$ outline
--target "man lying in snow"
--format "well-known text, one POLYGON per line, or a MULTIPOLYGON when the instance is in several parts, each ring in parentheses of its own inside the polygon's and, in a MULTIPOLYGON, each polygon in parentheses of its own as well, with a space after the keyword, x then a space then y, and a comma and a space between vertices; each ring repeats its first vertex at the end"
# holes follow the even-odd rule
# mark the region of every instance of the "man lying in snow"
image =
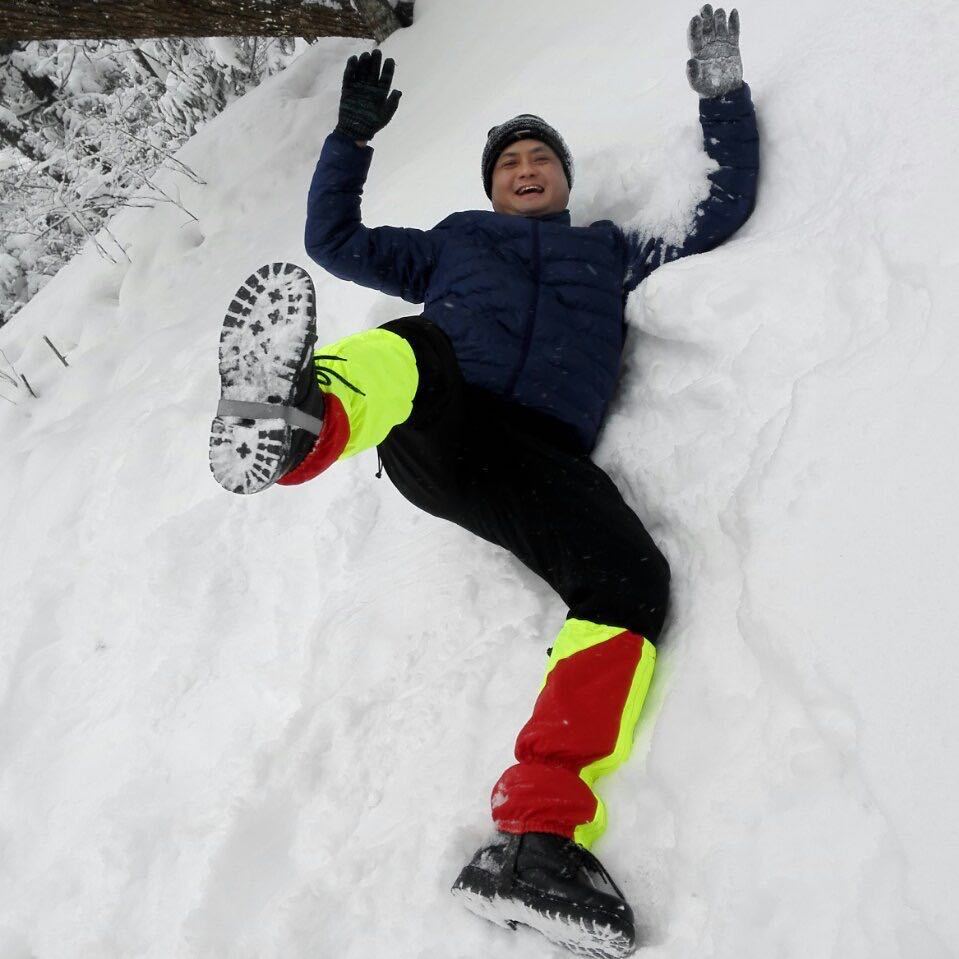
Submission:
POLYGON ((389 478, 411 503, 507 549, 553 587, 569 607, 568 619, 551 646, 545 682, 515 746, 516 764, 505 771, 491 793, 496 837, 466 865, 452 888, 468 907, 502 925, 526 924, 574 950, 597 956, 625 956, 635 945, 632 911, 589 848, 603 830, 607 813, 592 784, 626 759, 651 677, 668 599, 669 567, 640 521, 590 455, 616 384, 623 345, 625 298, 659 264, 712 249, 742 226, 754 206, 758 165, 757 129, 748 87, 742 83, 738 14, 705 6, 690 24, 688 78, 699 99, 705 149, 719 164, 687 238, 678 247, 628 234, 608 220, 574 228, 566 206, 573 181, 573 161, 560 134, 538 116, 520 115, 490 130, 480 166, 493 211, 456 212, 429 230, 366 227, 361 223, 360 198, 373 153, 367 142, 392 119, 401 94, 390 90, 394 65, 377 51, 351 58, 345 70, 338 126, 325 142, 309 193, 305 248, 331 274, 425 306, 422 315, 398 319, 315 350, 313 286, 304 271, 285 263, 263 268, 240 288, 223 325, 220 365, 223 397, 211 430, 211 465, 218 482, 239 494, 309 481, 335 462, 376 445, 389 478))

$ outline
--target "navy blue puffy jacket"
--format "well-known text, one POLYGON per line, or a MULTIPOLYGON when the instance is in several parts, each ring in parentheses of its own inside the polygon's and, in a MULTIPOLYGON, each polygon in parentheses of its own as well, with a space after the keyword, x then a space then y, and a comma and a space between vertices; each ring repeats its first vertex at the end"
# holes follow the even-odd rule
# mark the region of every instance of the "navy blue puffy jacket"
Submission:
POLYGON ((425 302, 424 315, 450 335, 465 381, 571 425, 586 451, 593 447, 617 381, 624 337, 623 312, 626 295, 662 263, 714 248, 745 222, 754 207, 758 166, 758 134, 749 89, 747 85, 723 98, 699 100, 705 150, 721 166, 710 175, 711 193, 697 208, 693 230, 680 246, 626 232, 608 220, 585 227, 571 227, 569 211, 534 218, 480 211, 454 213, 428 231, 383 226, 369 229, 361 223, 360 199, 373 154, 372 147, 359 148, 349 137, 333 132, 326 140, 310 187, 305 240, 308 254, 331 274, 415 303, 425 302))

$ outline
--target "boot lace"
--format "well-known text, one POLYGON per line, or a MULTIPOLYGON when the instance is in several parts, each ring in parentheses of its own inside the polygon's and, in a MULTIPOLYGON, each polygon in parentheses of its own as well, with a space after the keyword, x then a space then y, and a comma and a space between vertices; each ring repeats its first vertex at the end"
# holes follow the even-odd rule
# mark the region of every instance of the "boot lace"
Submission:
POLYGON ((317 381, 321 385, 330 387, 335 379, 357 394, 365 396, 364 392, 350 382, 340 373, 328 366, 323 365, 320 361, 333 361, 348 362, 344 356, 313 354, 313 363, 317 381))
POLYGON ((599 875, 616 893, 620 899, 625 899, 624 895, 609 873, 596 857, 584 847, 577 845, 573 847, 573 853, 577 857, 580 867, 589 875, 599 875))
MULTIPOLYGON (((351 390, 359 395, 365 396, 366 394, 337 371, 325 365, 320 361, 332 361, 347 362, 345 357, 335 355, 313 354, 313 364, 316 380, 319 385, 330 386, 335 379, 351 390)), ((379 448, 377 448, 377 462, 378 468, 375 475, 378 479, 382 477, 383 467, 379 448)))

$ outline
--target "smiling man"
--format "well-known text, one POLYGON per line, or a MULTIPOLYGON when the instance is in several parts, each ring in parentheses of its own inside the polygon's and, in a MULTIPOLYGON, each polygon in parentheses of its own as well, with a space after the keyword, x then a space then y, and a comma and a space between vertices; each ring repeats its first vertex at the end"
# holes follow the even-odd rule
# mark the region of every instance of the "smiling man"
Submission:
POLYGON ((571 175, 567 148, 559 140, 558 135, 539 118, 532 115, 524 115, 491 131, 484 159, 484 179, 486 167, 495 155, 497 143, 510 136, 543 137, 555 141, 563 155, 562 160, 553 147, 537 139, 521 139, 499 153, 492 171, 491 201, 495 212, 535 217, 565 211, 569 200, 571 175))
POLYGON ((471 910, 502 925, 526 924, 582 955, 615 958, 633 951, 636 936, 631 908, 589 847, 603 832, 607 813, 593 783, 626 760, 654 667, 669 600, 669 565, 611 480, 590 458, 619 376, 624 342, 625 299, 651 271, 678 258, 708 251, 734 234, 753 210, 758 168, 757 128, 749 90, 742 82, 738 16, 705 6, 689 25, 687 76, 697 94, 705 150, 718 164, 681 244, 625 231, 609 220, 574 227, 567 206, 574 179, 573 159, 561 135, 540 117, 524 113, 489 130, 481 160, 482 182, 493 209, 454 213, 429 230, 363 225, 360 201, 373 153, 367 142, 392 119, 401 95, 390 90, 395 66, 377 51, 350 59, 345 70, 337 128, 326 138, 308 195, 306 251, 328 273, 425 306, 421 315, 400 318, 317 349, 312 286, 305 272, 288 264, 262 268, 239 289, 222 326, 220 363, 223 397, 212 427, 209 458, 216 479, 231 492, 246 493, 307 482, 338 461, 376 446, 390 480, 411 503, 508 550, 556 591, 570 611, 549 649, 546 677, 515 746, 515 760, 492 788, 493 839, 482 846, 456 879, 452 890, 471 910))

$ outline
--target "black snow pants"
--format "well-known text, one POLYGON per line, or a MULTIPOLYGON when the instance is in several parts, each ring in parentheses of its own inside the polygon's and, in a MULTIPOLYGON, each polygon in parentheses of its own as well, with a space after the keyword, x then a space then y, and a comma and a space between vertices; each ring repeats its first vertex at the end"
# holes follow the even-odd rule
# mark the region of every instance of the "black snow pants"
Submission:
POLYGON ((556 591, 569 608, 569 618, 624 627, 657 643, 668 607, 670 567, 641 522, 604 471, 594 464, 565 424, 464 383, 449 339, 439 327, 420 316, 392 320, 382 327, 402 337, 412 346, 420 378, 410 418, 394 428, 377 448, 387 475, 401 494, 414 505, 508 550, 556 591))

